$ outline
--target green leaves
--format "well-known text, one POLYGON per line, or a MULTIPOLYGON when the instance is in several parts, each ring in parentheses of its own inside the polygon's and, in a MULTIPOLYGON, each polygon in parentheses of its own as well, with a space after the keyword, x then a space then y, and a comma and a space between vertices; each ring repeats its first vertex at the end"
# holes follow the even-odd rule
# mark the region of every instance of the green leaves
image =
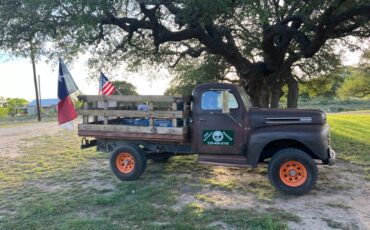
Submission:
POLYGON ((9 115, 13 116, 16 115, 18 106, 19 107, 26 106, 28 103, 28 101, 22 98, 7 98, 5 104, 3 108, 0 107, 0 117, 6 117, 4 116, 9 115))
POLYGON ((227 66, 225 62, 221 58, 217 56, 207 56, 204 61, 199 62, 192 60, 188 60, 184 63, 179 64, 174 70, 175 78, 171 82, 170 88, 164 93, 167 95, 190 95, 196 85, 207 82, 215 82, 223 80, 226 70, 227 66))
POLYGON ((7 117, 9 113, 9 112, 8 108, 6 108, 0 107, 0 118, 5 117, 7 117))
POLYGON ((343 84, 339 90, 338 95, 342 98, 356 97, 361 98, 365 97, 370 96, 370 78, 369 73, 368 73, 363 69, 356 68, 352 68, 351 70, 350 68, 350 76, 346 78, 343 84))
POLYGON ((116 91, 115 95, 118 95, 117 89, 122 95, 138 95, 137 88, 132 84, 128 82, 123 80, 124 81, 112 81, 111 83, 115 86, 116 90, 116 91))

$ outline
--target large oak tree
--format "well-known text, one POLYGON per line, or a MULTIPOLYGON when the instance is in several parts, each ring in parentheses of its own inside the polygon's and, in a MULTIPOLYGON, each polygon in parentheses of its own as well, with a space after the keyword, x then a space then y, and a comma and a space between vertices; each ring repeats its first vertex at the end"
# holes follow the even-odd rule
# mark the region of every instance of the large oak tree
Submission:
POLYGON ((68 54, 88 49, 96 56, 89 62, 95 66, 105 62, 113 66, 123 61, 137 67, 153 63, 166 63, 173 67, 186 58, 206 58, 209 54, 220 57, 235 70, 240 80, 240 84, 245 87, 254 105, 264 107, 271 106, 276 107, 280 97, 282 87, 288 84, 288 107, 297 107, 298 85, 295 75, 304 73, 305 68, 311 63, 314 67, 321 63, 317 60, 332 52, 333 43, 348 37, 367 38, 370 33, 370 4, 363 0, 305 0, 299 1, 263 0, 259 1, 233 0, 118 0, 99 1, 73 0, 52 1, 39 0, 34 3, 50 6, 56 34, 55 38, 68 54))

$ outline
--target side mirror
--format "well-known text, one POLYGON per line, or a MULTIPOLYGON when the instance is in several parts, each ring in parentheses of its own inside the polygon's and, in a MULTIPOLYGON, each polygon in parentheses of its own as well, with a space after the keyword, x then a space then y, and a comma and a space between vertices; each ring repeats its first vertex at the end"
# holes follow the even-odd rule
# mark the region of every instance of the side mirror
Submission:
POLYGON ((221 93, 222 107, 222 113, 230 113, 229 102, 229 92, 227 89, 226 91, 222 91, 221 93))

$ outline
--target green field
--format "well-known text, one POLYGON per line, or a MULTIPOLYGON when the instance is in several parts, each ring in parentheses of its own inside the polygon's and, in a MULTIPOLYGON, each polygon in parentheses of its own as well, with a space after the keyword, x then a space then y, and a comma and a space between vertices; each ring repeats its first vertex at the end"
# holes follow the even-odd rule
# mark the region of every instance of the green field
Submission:
POLYGON ((370 180, 370 111, 361 111, 363 112, 351 113, 345 113, 329 114, 328 119, 331 129, 331 135, 332 145, 338 154, 339 158, 361 166, 363 167, 367 180, 370 180))
POLYGON ((345 113, 329 114, 328 119, 331 129, 331 133, 332 145, 335 150, 339 153, 339 158, 361 165, 368 166, 370 167, 370 111, 362 111, 364 112, 350 113, 345 113))
MULTIPOLYGON (((121 183, 113 176, 107 163, 108 155, 91 149, 83 151, 79 149, 80 140, 75 133, 60 132, 56 135, 26 140, 18 145, 23 155, 16 158, 9 158, 0 154, 0 229, 221 229, 225 228, 248 229, 287 229, 287 222, 301 222, 296 214, 277 209, 264 210, 257 207, 246 208, 237 206, 230 207, 227 200, 221 208, 219 198, 209 195, 213 192, 225 195, 237 191, 243 196, 249 196, 263 204, 273 204, 275 198, 288 199, 275 191, 266 178, 266 168, 262 167, 252 173, 250 169, 237 169, 197 165, 195 156, 172 158, 169 163, 163 164, 150 163, 146 171, 139 181, 121 183), (187 202, 188 197, 183 195, 190 194, 193 201, 187 202)), ((329 114, 328 119, 331 126, 332 143, 340 159, 354 164, 362 169, 369 175, 370 169, 370 114, 329 114)))

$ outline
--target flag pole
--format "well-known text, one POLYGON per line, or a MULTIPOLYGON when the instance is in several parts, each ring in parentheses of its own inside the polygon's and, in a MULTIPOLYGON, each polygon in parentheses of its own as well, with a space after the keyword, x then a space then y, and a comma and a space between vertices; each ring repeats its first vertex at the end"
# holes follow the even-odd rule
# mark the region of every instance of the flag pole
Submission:
POLYGON ((122 95, 122 94, 116 87, 115 91, 116 90, 121 97, 122 95))

